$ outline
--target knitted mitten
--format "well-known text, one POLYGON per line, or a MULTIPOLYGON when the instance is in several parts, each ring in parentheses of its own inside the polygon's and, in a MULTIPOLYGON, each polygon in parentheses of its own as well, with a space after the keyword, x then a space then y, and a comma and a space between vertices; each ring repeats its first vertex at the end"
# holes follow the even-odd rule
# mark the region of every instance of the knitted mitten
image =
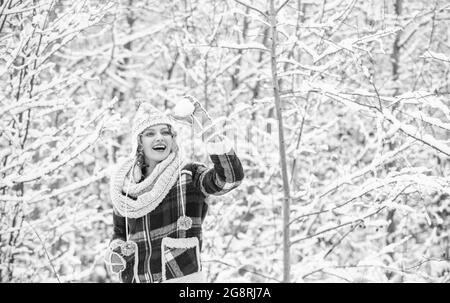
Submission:
POLYGON ((105 256, 105 260, 110 270, 114 273, 118 273, 123 271, 127 269, 128 267, 133 266, 132 262, 134 255, 135 248, 132 243, 124 241, 120 239, 114 239, 110 244, 106 252, 105 256))

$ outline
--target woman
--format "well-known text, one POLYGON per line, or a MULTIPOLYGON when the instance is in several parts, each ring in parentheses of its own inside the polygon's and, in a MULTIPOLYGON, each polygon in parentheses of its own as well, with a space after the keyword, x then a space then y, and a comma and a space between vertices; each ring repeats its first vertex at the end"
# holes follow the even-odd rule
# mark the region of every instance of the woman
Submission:
MULTIPOLYGON (((111 179, 110 190, 113 207, 113 217, 114 233, 105 259, 113 272, 118 272, 121 282, 206 282, 201 270, 200 253, 202 242, 202 226, 208 207, 205 198, 209 195, 222 195, 237 187, 244 177, 242 166, 229 141, 220 139, 207 144, 207 149, 214 167, 208 169, 204 164, 194 163, 182 164, 176 140, 176 135, 170 118, 149 105, 141 104, 133 121, 132 134, 132 155, 120 164, 111 179)), ((192 117, 198 116, 201 121, 211 122, 207 114, 198 102, 191 98, 195 110, 192 117)))

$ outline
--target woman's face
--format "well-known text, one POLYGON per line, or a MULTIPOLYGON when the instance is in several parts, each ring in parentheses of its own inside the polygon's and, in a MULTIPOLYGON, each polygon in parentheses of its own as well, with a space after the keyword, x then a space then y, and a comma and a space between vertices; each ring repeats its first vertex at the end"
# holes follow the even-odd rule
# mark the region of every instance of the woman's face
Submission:
POLYGON ((175 144, 173 139, 172 132, 169 126, 165 124, 160 124, 148 128, 141 133, 141 141, 143 148, 144 153, 147 163, 151 164, 151 161, 160 162, 167 158, 175 144))

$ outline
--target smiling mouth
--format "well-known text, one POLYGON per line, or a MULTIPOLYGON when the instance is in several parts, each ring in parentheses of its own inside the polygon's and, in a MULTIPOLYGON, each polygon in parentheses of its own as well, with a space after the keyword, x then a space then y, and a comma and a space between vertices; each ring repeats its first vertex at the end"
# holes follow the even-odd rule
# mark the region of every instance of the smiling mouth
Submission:
POLYGON ((164 145, 155 145, 152 149, 159 152, 163 152, 165 151, 167 147, 164 145))

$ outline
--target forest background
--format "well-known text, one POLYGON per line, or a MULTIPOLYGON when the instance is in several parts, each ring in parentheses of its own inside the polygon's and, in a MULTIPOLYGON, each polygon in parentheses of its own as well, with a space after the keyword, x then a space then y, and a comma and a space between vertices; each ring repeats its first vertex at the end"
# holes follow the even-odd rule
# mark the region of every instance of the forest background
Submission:
MULTIPOLYGON (((449 282, 450 144, 450 4, 445 0, 293 0, 289 1, 223 0, 115 0, 0 0, 0 282, 118 282, 104 267, 103 254, 112 234, 112 215, 108 184, 112 166, 129 153, 131 122, 137 98, 147 99, 162 110, 171 108, 186 94, 195 95, 214 118, 223 119, 226 133, 232 139, 247 176, 239 188, 224 196, 211 198, 209 212, 204 225, 203 265, 210 282, 449 282)), ((179 142, 186 156, 196 161, 208 161, 203 142, 186 127, 180 127, 179 142)))

